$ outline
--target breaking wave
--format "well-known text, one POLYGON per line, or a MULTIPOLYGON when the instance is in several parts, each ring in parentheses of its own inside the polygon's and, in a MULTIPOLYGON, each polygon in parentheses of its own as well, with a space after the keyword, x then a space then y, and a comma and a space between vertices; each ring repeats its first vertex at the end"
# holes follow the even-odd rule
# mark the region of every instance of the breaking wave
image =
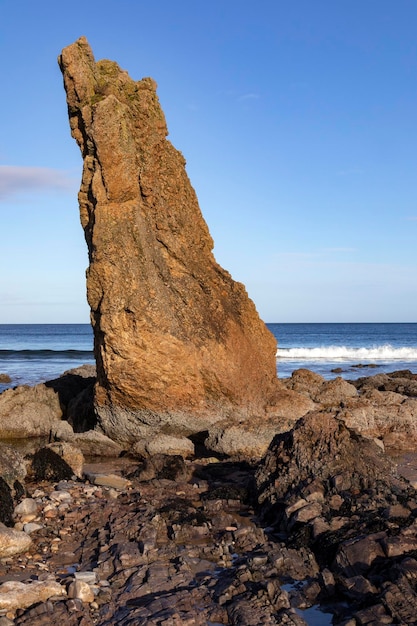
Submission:
POLYGON ((305 347, 291 348, 277 348, 277 360, 307 360, 311 361, 324 359, 328 361, 341 360, 406 360, 417 360, 417 347, 394 347, 390 345, 383 345, 367 348, 355 348, 343 346, 328 346, 309 348, 305 347))
POLYGON ((0 359, 15 360, 25 359, 26 360, 53 360, 59 358, 71 359, 89 358, 94 356, 93 352, 89 350, 74 350, 76 349, 60 350, 44 349, 36 350, 25 349, 21 350, 0 350, 0 359))

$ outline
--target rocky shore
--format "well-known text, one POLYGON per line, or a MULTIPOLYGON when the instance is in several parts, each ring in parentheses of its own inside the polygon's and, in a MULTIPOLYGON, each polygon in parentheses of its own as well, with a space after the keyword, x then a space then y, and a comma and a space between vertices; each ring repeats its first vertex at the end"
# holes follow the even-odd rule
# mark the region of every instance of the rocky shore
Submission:
POLYGON ((402 449, 411 449, 414 424, 410 412, 415 401, 416 375, 405 372, 374 376, 349 383, 338 378, 330 382, 302 369, 281 384, 309 398, 313 408, 275 436, 261 459, 216 455, 204 446, 204 437, 190 441, 189 451, 178 454, 171 439, 171 453, 146 450, 142 446, 126 451, 94 429, 79 431, 92 425, 89 409, 93 371, 77 370, 41 387, 10 390, 0 395, 0 411, 5 401, 15 417, 19 403, 27 428, 34 422, 35 432, 54 440, 31 450, 0 444, 0 626, 53 624, 86 625, 141 624, 190 625, 329 624, 344 626, 417 623, 417 491, 400 475, 383 449, 383 441, 409 444, 402 449), (51 399, 47 390, 59 395, 60 418, 50 418, 51 399), (31 423, 29 404, 25 397, 38 400, 31 423), (42 427, 42 401, 47 406, 42 427), (363 433, 359 434, 359 414, 363 433))

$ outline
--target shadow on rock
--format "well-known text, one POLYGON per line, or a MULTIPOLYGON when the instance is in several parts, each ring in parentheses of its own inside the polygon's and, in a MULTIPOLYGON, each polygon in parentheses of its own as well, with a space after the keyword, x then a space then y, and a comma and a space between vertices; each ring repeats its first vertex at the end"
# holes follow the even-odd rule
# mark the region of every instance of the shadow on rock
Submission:
POLYGON ((58 395, 64 418, 71 424, 75 432, 84 432, 94 428, 97 422, 94 410, 93 399, 94 387, 96 380, 96 371, 95 366, 89 365, 85 365, 66 372, 60 377, 45 383, 45 386, 53 389, 58 395))
POLYGON ((73 470, 64 459, 55 452, 49 448, 42 448, 35 453, 32 460, 30 471, 31 478, 36 481, 43 481, 41 480, 53 481, 70 480, 74 474, 73 470))

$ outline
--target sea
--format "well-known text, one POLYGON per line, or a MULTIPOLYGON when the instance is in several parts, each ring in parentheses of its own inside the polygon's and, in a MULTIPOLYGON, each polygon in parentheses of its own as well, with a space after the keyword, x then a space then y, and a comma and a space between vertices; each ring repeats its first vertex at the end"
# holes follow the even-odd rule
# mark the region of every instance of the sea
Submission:
MULTIPOLYGON (((277 339, 277 373, 279 378, 288 378, 295 369, 306 368, 318 373, 328 380, 339 375, 349 380, 379 373, 408 369, 417 374, 417 323, 269 323, 268 327, 277 339)), ((92 328, 89 324, 2 324, 0 328, 0 374, 7 374, 12 381, 0 384, 0 391, 19 385, 32 385, 56 378, 66 371, 84 364, 94 364, 92 328)))

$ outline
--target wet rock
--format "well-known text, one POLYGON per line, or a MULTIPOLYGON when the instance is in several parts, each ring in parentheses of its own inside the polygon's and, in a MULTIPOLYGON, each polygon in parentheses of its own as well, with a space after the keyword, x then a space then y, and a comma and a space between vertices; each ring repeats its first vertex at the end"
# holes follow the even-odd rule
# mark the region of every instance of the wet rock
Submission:
POLYGON ((0 383, 8 383, 12 382, 12 381, 11 377, 7 374, 3 373, 0 373, 0 383))

